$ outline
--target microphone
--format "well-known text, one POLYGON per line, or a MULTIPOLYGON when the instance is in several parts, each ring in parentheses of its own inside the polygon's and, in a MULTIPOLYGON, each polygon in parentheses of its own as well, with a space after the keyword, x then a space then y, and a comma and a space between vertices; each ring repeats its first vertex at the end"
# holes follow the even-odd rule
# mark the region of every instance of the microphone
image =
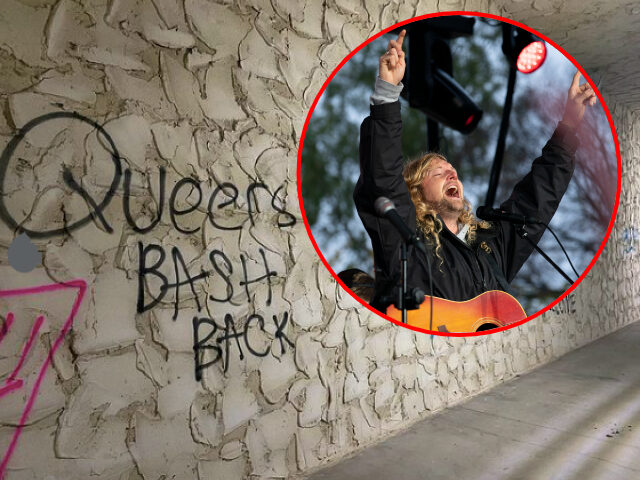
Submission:
POLYGON ((535 217, 509 213, 503 211, 485 206, 481 206, 477 208, 476 215, 480 219, 488 221, 504 221, 518 225, 535 224, 544 224, 535 217))
POLYGON ((413 244, 421 250, 426 252, 425 246, 423 244, 405 223, 398 213, 394 204, 391 200, 385 197, 378 197, 374 203, 374 207, 376 214, 389 220, 400 234, 406 243, 413 244))

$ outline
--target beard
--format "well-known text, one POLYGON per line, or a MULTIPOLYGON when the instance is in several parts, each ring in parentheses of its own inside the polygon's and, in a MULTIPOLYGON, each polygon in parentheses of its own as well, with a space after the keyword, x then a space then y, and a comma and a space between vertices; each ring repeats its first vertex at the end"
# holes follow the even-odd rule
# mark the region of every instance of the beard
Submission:
POLYGON ((454 215, 458 216, 464 212, 464 208, 465 204, 464 198, 447 198, 445 195, 434 207, 437 213, 443 217, 454 215))

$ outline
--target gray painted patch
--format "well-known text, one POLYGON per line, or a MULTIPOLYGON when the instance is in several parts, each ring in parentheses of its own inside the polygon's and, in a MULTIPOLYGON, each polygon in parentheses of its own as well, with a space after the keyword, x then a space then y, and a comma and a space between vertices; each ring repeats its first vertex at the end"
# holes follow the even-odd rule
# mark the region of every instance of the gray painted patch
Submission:
POLYGON ((24 232, 14 239, 9 248, 8 255, 10 265, 17 271, 25 273, 31 271, 37 266, 41 264, 41 255, 37 248, 26 234, 24 232))

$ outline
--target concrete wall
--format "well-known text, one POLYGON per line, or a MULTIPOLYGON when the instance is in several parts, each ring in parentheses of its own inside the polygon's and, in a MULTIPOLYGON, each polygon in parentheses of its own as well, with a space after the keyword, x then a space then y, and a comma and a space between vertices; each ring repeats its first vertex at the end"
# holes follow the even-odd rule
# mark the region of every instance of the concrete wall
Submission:
MULTIPOLYGON (((122 0, 4 0, 0 9, 0 140, 6 168, 2 188, 5 214, 0 226, 0 356, 0 470, 9 479, 111 478, 115 479, 285 477, 306 471, 374 442, 434 411, 451 405, 634 321, 637 286, 633 261, 640 247, 635 218, 639 127, 638 113, 609 97, 623 152, 623 191, 617 225, 601 260, 572 296, 542 318, 502 333, 476 338, 429 337, 397 327, 368 312, 342 291, 317 258, 301 220, 295 184, 297 147, 307 110, 325 78, 348 52, 381 28, 417 14, 461 8, 506 13, 489 2, 414 2, 410 4, 348 0, 326 2, 167 0, 129 2, 122 0), (8 249, 18 234, 11 218, 29 231, 44 264, 25 274, 10 265, 8 249), (51 112, 76 112, 77 116, 57 117, 51 112), (70 175, 81 185, 72 189, 70 175)), ((523 8, 506 14, 523 21, 539 4, 523 8)))

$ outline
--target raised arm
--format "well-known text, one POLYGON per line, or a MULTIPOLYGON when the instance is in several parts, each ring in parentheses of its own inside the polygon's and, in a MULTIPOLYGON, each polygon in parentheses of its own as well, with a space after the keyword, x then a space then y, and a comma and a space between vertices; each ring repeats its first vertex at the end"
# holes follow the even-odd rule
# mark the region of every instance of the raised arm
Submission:
MULTIPOLYGON (((588 83, 580 85, 580 72, 576 72, 569 89, 563 117, 551 138, 543 148, 542 155, 533 162, 531 170, 515 187, 510 197, 500 207, 505 211, 535 217, 545 223, 550 223, 568 186, 573 173, 575 153, 578 146, 578 141, 575 133, 582 120, 587 106, 594 106, 597 97, 588 83)), ((503 224, 502 232, 503 258, 505 263, 503 267, 508 281, 511 281, 531 252, 533 248, 518 235, 513 225, 503 224)), ((527 226, 528 235, 534 242, 538 242, 544 232, 542 224, 535 226, 527 226)))
POLYGON ((401 81, 404 75, 406 66, 404 50, 403 52, 402 45, 407 31, 403 29, 395 40, 390 40, 388 46, 387 51, 379 58, 379 77, 383 80, 394 85, 398 85, 401 81))
POLYGON ((597 100, 596 96, 591 86, 587 83, 579 84, 581 76, 580 71, 575 72, 571 85, 568 92, 568 96, 562 121, 573 129, 577 128, 581 122, 586 110, 587 106, 593 107, 597 100))
POLYGON ((360 164, 361 176, 355 191, 356 203, 359 209, 365 208, 370 210, 376 198, 380 196, 386 196, 395 202, 397 195, 409 196, 402 176, 401 121, 398 99, 405 68, 405 57, 402 47, 406 31, 402 30, 396 39, 390 39, 387 50, 379 59, 379 73, 371 100, 371 115, 364 120, 360 133, 360 164), (364 199, 368 205, 363 205, 364 199))
POLYGON ((371 99, 371 115, 363 121, 360 131, 360 148, 359 152, 360 174, 354 193, 354 198, 359 215, 372 241, 377 284, 391 282, 398 264, 398 250, 402 239, 388 220, 377 216, 374 207, 375 200, 383 195, 395 203, 397 210, 411 229, 416 229, 415 209, 411 201, 407 187, 402 176, 402 124, 398 99, 405 70, 405 56, 402 50, 402 44, 406 33, 403 29, 397 37, 389 42, 387 50, 379 59, 379 72, 374 93, 371 99))

